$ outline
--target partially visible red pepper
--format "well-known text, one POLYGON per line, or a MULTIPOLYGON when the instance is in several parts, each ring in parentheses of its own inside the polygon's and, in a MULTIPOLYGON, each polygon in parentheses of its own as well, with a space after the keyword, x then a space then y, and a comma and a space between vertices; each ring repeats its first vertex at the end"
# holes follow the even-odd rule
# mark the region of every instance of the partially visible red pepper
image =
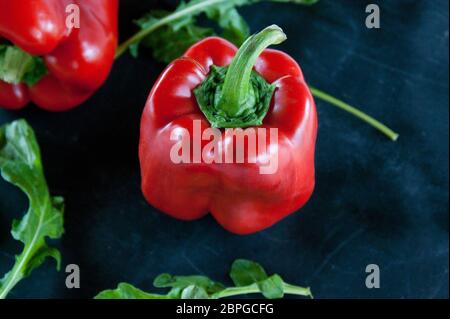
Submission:
MULTIPOLYGON (((314 155, 317 130, 317 118, 315 104, 298 64, 288 54, 275 50, 263 50, 270 45, 279 43, 285 39, 284 33, 275 25, 248 39, 238 52, 235 46, 223 39, 215 37, 205 39, 191 47, 184 56, 169 65, 155 84, 149 96, 142 116, 139 154, 142 179, 142 190, 148 202, 169 215, 184 220, 194 220, 210 212, 222 226, 233 233, 246 234, 265 229, 304 205, 312 194, 315 182, 314 155), (261 162, 249 163, 248 152, 245 163, 222 164, 218 163, 206 163, 203 157, 200 162, 175 164, 169 155, 175 142, 170 138, 175 129, 184 133, 193 145, 194 120, 200 120, 202 132, 211 127, 245 127, 278 128, 277 148, 271 141, 262 157, 277 151, 279 169, 272 175, 261 175, 261 162), (263 114, 258 111, 265 108, 267 101, 267 108, 263 114), (250 77, 253 65, 255 70, 250 77), (225 77, 224 83, 219 79, 225 77), (241 112, 244 106, 245 114, 241 112)), ((220 156, 230 143, 222 129, 220 156)), ((202 147, 210 141, 203 140, 202 147)))
POLYGON ((110 71, 114 58, 118 35, 118 0, 0 0, 0 38, 4 38, 31 55, 43 57, 48 73, 35 84, 30 87, 22 83, 18 84, 10 84, 0 81, 0 107, 11 109, 19 109, 23 107, 30 101, 42 108, 51 111, 65 111, 82 103, 92 95, 105 81, 110 71), (80 10, 80 28, 66 28, 66 7, 71 4, 77 4, 80 10))

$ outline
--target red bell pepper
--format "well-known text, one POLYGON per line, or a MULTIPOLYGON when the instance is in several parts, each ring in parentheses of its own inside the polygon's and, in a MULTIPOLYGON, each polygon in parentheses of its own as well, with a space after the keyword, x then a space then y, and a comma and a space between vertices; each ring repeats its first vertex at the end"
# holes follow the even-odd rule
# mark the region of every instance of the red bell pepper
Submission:
MULTIPOLYGON (((142 180, 142 190, 149 203, 173 217, 184 220, 195 220, 210 212, 223 227, 236 234, 248 234, 267 228, 304 205, 312 194, 315 182, 314 157, 317 128, 317 119, 315 103, 298 64, 286 53, 266 48, 272 44, 277 44, 285 40, 285 34, 276 26, 271 26, 248 39, 239 50, 226 40, 215 37, 207 38, 192 46, 183 57, 172 62, 158 79, 149 96, 142 116, 139 152, 142 180), (174 144, 171 135, 175 130, 180 130, 190 139, 190 145, 194 144, 195 119, 200 121, 202 133, 209 127, 277 128, 279 132, 277 142, 270 141, 263 155, 267 155, 275 149, 278 157, 278 170, 272 175, 261 175, 261 162, 249 163, 250 152, 245 152, 247 162, 229 164, 211 163, 202 157, 198 163, 174 163, 169 155, 174 144)), ((220 157, 228 145, 226 133, 222 128, 220 139, 220 157)), ((202 148, 211 141, 201 141, 202 148)))
POLYGON ((22 83, 8 83, 0 80, 0 107, 11 109, 19 109, 23 107, 30 101, 42 108, 51 111, 63 111, 74 107, 80 104, 90 97, 103 83, 107 77, 112 65, 118 38, 118 0, 0 0, 0 37, 9 41, 7 45, 16 49, 10 59, 16 61, 11 65, 20 67, 33 56, 42 59, 48 72, 33 85, 26 85, 22 83), (80 28, 71 28, 66 23, 68 13, 66 9, 69 4, 75 4, 79 7, 80 28))

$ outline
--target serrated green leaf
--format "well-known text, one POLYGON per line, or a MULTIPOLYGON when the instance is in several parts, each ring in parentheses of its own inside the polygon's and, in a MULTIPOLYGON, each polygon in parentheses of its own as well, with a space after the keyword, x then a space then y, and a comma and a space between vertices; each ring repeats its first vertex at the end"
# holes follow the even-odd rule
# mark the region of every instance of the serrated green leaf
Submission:
MULTIPOLYGON (((128 47, 133 57, 137 57, 139 44, 152 50, 155 59, 167 63, 179 57, 193 44, 206 37, 214 34, 212 29, 199 26, 196 18, 203 13, 207 18, 216 23, 221 30, 221 35, 239 47, 251 33, 245 19, 238 13, 237 8, 243 6, 265 1, 292 3, 298 4, 309 5, 316 3, 319 0, 191 0, 189 1, 182 1, 173 12, 161 11, 153 11, 136 21, 141 30, 142 34, 125 45, 128 47)), ((125 49, 120 46, 118 52, 122 53, 125 49)))
MULTIPOLYGON (((213 35, 213 30, 209 28, 204 28, 197 26, 193 23, 192 18, 186 18, 177 20, 172 23, 160 28, 157 33, 143 39, 141 43, 144 46, 152 49, 153 56, 159 61, 168 63, 182 55, 186 50, 189 47, 200 40, 208 36, 213 35)), ((163 11, 155 11, 141 19, 135 22, 143 29, 156 22, 157 20, 169 15, 169 12, 163 11)), ((138 44, 133 44, 130 48, 132 56, 136 57, 138 53, 138 44)))
POLYGON ((58 239, 64 232, 63 226, 64 200, 60 197, 50 197, 42 166, 40 151, 32 128, 23 120, 19 120, 0 127, 0 167, 2 178, 21 189, 27 196, 29 200, 29 209, 20 221, 14 220, 11 233, 13 237, 24 244, 24 248, 21 254, 16 257, 16 262, 12 270, 5 275, 0 281, 0 298, 5 298, 9 291, 22 279, 28 276, 31 272, 45 261, 48 256, 56 260, 58 270, 60 266, 60 254, 58 250, 47 245, 46 238, 58 239))
POLYGON ((26 264, 26 267, 24 267, 24 277, 29 276, 33 270, 37 268, 43 264, 47 257, 50 257, 54 259, 56 263, 56 269, 60 271, 61 263, 61 255, 58 249, 50 247, 43 243, 35 252, 31 257, 26 264))
POLYGON ((250 29, 248 25, 244 19, 239 13, 236 8, 232 7, 224 10, 222 9, 207 10, 207 15, 210 19, 214 21, 223 29, 222 36, 226 39, 233 43, 237 46, 241 46, 246 39, 250 33, 250 29))

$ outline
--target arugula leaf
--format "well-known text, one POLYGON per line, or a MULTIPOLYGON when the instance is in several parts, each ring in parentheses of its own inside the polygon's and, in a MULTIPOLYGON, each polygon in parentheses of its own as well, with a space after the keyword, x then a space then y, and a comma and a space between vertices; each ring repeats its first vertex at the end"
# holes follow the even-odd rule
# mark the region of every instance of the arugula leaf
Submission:
POLYGON ((59 271, 61 259, 60 253, 57 249, 50 247, 46 244, 46 238, 56 239, 61 237, 64 231, 63 224, 64 201, 62 197, 51 197, 48 188, 44 175, 39 147, 32 129, 25 120, 18 120, 4 126, 0 127, 0 169, 2 177, 10 183, 20 188, 28 197, 30 203, 28 211, 20 221, 14 220, 11 233, 14 239, 21 241, 24 245, 22 253, 16 256, 16 261, 11 271, 6 274, 0 281, 0 299, 5 298, 10 291, 19 281, 28 276, 33 270, 41 265, 47 257, 52 257, 56 262, 59 271))
POLYGON ((204 288, 195 285, 191 285, 182 290, 181 299, 208 299, 208 294, 204 288))
POLYGON ((239 259, 234 261, 231 268, 230 275, 233 282, 236 286, 244 286, 248 285, 267 279, 268 277, 265 271, 261 265, 255 262, 243 259, 239 259))
POLYGON ((306 5, 310 5, 315 3, 319 0, 191 0, 186 2, 182 1, 176 9, 172 13, 165 11, 153 11, 136 21, 141 30, 132 37, 119 46, 116 55, 116 59, 128 49, 134 57, 137 57, 139 44, 152 49, 155 59, 167 63, 180 56, 193 44, 206 37, 214 34, 213 30, 209 28, 205 28, 197 25, 197 17, 203 13, 210 20, 216 23, 222 31, 222 36, 238 46, 242 44, 249 35, 250 31, 246 22, 236 9, 238 7, 266 1, 292 3, 306 5))
POLYGON ((223 32, 222 36, 238 46, 242 45, 242 44, 250 34, 250 29, 248 25, 244 19, 239 13, 234 6, 241 6, 252 2, 256 2, 255 0, 249 1, 241 1, 231 1, 219 6, 208 9, 205 12, 208 18, 215 22, 222 28, 223 32))
POLYGON ((151 294, 145 292, 129 284, 125 283, 120 283, 117 288, 118 289, 112 290, 106 290, 101 292, 94 298, 99 299, 172 299, 165 295, 151 294))
POLYGON ((12 84, 26 83, 28 86, 32 86, 37 83, 40 79, 48 73, 47 69, 42 58, 30 55, 16 46, 2 44, 4 45, 0 45, 0 80, 12 84))
POLYGON ((226 288, 221 284, 213 281, 205 276, 173 276, 169 274, 162 274, 154 279, 153 285, 158 288, 168 288, 166 287, 174 288, 178 288, 183 289, 189 286, 196 286, 202 288, 209 293, 215 293, 226 288))
POLYGON ((230 276, 236 286, 248 286, 254 284, 256 284, 263 295, 269 299, 282 298, 284 294, 284 283, 281 277, 276 274, 269 277, 263 267, 259 264, 250 260, 238 259, 232 265, 230 276))
POLYGON ((160 288, 172 288, 166 295, 147 293, 128 284, 122 283, 114 290, 106 290, 99 293, 95 298, 100 299, 216 299, 246 294, 257 293, 261 293, 265 297, 270 299, 283 297, 285 293, 309 297, 313 298, 310 289, 296 286, 285 283, 279 275, 275 274, 269 277, 260 264, 251 261, 242 259, 238 259, 233 263, 230 276, 237 287, 227 287, 204 276, 173 276, 169 274, 162 274, 155 278, 154 282, 154 286, 160 288))
MULTIPOLYGON (((169 25, 163 26, 155 33, 143 39, 141 43, 144 46, 152 49, 153 56, 159 61, 169 62, 181 56, 187 48, 204 38, 214 34, 213 29, 200 27, 194 24, 192 20, 186 18, 169 25)), ((136 24, 142 28, 140 29, 145 29, 157 20, 170 15, 170 12, 159 10, 161 11, 154 11, 150 14, 136 21, 136 24)), ((138 54, 138 44, 135 44, 130 47, 130 53, 136 58, 138 54)))
POLYGON ((284 295, 284 283, 282 279, 279 275, 275 274, 266 279, 259 282, 257 284, 261 292, 264 296, 265 297, 269 299, 275 299, 282 298, 284 295))

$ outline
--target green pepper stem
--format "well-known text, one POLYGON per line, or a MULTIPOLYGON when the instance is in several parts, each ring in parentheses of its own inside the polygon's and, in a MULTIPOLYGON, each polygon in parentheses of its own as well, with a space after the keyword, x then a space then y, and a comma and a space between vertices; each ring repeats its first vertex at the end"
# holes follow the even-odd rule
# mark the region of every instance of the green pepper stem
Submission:
POLYGON ((378 130, 389 138, 393 141, 395 141, 399 138, 399 134, 395 132, 391 129, 377 120, 363 112, 352 106, 314 87, 310 87, 311 92, 314 96, 335 106, 342 109, 358 118, 367 123, 378 130))
POLYGON ((280 44, 288 38, 278 25, 273 25, 266 28, 260 32, 248 38, 238 51, 227 71, 220 99, 218 103, 218 108, 222 110, 231 117, 237 115, 242 105, 246 103, 250 92, 250 78, 255 63, 260 54, 269 46, 275 44, 280 44))

